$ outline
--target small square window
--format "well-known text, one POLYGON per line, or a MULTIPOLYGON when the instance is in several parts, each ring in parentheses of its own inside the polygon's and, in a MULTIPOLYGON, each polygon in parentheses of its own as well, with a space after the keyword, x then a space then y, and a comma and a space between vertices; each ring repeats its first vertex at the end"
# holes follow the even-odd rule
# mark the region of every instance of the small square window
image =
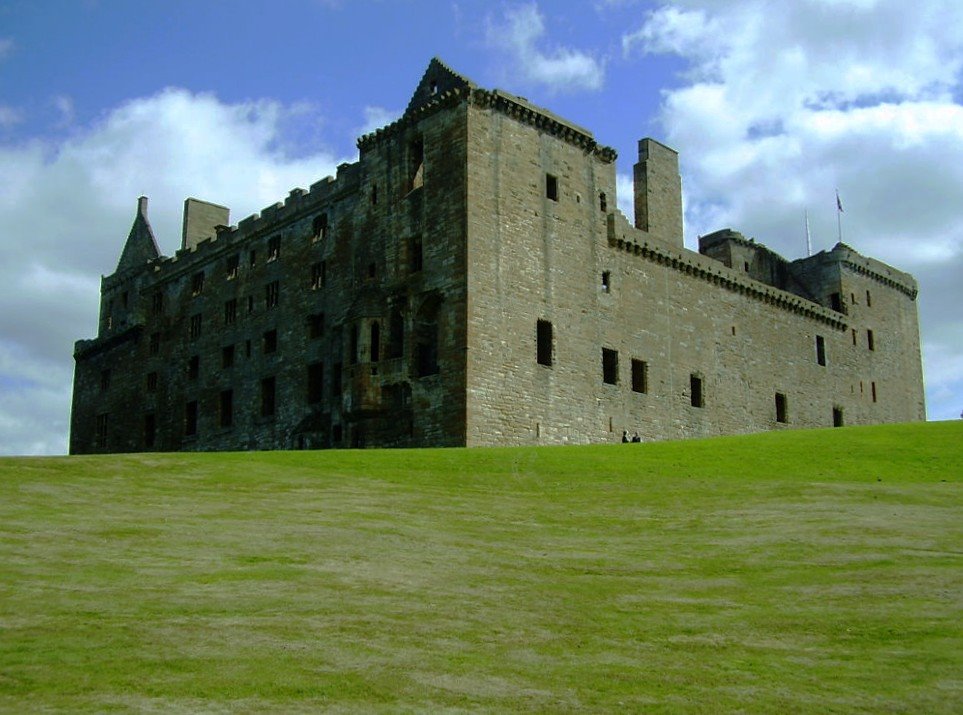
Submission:
POLYGON ((647 363, 641 360, 633 359, 631 363, 632 373, 632 391, 639 393, 648 393, 647 376, 647 363))

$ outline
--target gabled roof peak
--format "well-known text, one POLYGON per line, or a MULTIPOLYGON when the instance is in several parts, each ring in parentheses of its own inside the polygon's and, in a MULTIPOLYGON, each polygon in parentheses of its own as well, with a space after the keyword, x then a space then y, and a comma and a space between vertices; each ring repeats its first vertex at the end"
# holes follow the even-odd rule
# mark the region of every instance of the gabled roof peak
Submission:
POLYGON ((405 111, 406 115, 429 103, 437 96, 453 89, 473 89, 478 86, 465 76, 455 71, 437 57, 433 57, 415 91, 405 111))
POLYGON ((161 256, 147 216, 148 200, 147 196, 140 196, 138 200, 137 212, 118 264, 117 269, 118 273, 134 268, 141 268, 148 262, 161 256))

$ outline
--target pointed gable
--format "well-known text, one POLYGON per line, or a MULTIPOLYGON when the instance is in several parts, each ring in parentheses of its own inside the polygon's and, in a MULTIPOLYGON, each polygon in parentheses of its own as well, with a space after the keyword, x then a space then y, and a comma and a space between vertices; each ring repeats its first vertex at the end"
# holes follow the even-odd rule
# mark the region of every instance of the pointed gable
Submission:
POLYGON ((117 266, 117 273, 134 268, 140 268, 150 261, 161 256, 147 216, 148 198, 143 196, 138 199, 138 210, 117 266))
POLYGON ((466 88, 473 89, 478 86, 466 77, 454 71, 435 56, 431 61, 416 89, 405 111, 406 115, 429 103, 437 97, 452 89, 461 89, 466 88))

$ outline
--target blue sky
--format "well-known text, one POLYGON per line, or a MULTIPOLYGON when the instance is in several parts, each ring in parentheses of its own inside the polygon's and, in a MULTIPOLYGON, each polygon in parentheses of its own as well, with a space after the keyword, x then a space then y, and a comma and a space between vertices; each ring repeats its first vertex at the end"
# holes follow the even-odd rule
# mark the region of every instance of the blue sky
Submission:
POLYGON ((620 206, 627 212, 637 139, 651 135, 680 151, 686 210, 686 244, 694 248, 699 234, 730 225, 793 259, 805 254, 804 212, 808 209, 816 251, 836 243, 835 190, 843 197, 843 241, 918 277, 929 419, 955 419, 963 409, 963 94, 963 5, 955 0, 921 0, 912 5, 888 0, 798 0, 788 3, 754 0, 467 2, 308 0, 281 2, 168 2, 0 0, 0 301, 8 308, 0 314, 0 454, 64 453, 66 446, 74 340, 95 335, 99 276, 113 272, 140 193, 150 197, 150 217, 163 253, 178 247, 183 198, 193 195, 232 207, 233 223, 334 171, 338 163, 356 159, 355 138, 398 117, 432 55, 486 87, 503 87, 582 125, 619 152, 620 206))

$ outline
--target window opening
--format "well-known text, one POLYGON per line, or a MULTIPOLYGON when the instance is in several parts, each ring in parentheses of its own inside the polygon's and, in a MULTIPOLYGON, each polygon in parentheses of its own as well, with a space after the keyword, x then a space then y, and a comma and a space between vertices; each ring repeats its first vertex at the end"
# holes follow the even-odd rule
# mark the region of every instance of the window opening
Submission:
POLYGON ((233 390, 227 389, 220 392, 220 403, 219 407, 220 427, 225 428, 233 426, 233 390))
POLYGON ((852 330, 851 328, 852 343, 854 346, 857 345, 857 332, 855 328, 853 328, 852 330))
POLYGON ((111 369, 106 369, 101 371, 100 380, 100 389, 103 393, 109 389, 111 381, 111 369))
POLYGON ((333 365, 331 384, 332 396, 340 396, 342 393, 342 377, 343 367, 341 362, 338 362, 333 365))
POLYGON ((420 272, 423 268, 423 245, 421 235, 412 237, 411 242, 410 267, 411 272, 414 273, 420 272))
POLYGON ((553 326, 551 322, 546 320, 537 320, 536 327, 536 340, 537 344, 536 355, 537 364, 551 367, 553 363, 553 326))
POLYGON ((280 244, 281 240, 280 236, 274 236, 269 239, 268 244, 268 253, 267 262, 271 262, 277 260, 280 255, 280 244))
POLYGON ((832 411, 833 423, 833 427, 840 427, 844 426, 843 411, 842 407, 835 406, 832 411))
POLYGON ((350 365, 354 365, 358 362, 359 342, 359 331, 357 325, 353 325, 351 329, 349 347, 349 354, 348 356, 350 365))
POLYGON ((322 337, 324 333, 325 315, 324 313, 319 313, 308 316, 309 330, 308 328, 309 338, 314 339, 322 337))
POLYGON ((370 200, 372 205, 376 205, 378 201, 378 192, 376 184, 372 184, 370 192, 370 200))
POLYGON ((203 291, 205 274, 203 272, 195 273, 192 279, 192 296, 196 296, 200 295, 203 291))
POLYGON ((277 329, 273 329, 263 333, 263 353, 268 354, 273 353, 277 351, 277 329))
POLYGON ((321 402, 323 398, 323 384, 324 370, 322 361, 308 365, 307 369, 308 373, 308 381, 307 400, 309 404, 315 404, 321 402))
POLYGON ((196 314, 190 317, 190 338, 195 339, 199 338, 201 334, 201 314, 196 314))
POLYGON ((199 355, 194 355, 189 358, 188 365, 188 378, 191 380, 196 380, 199 376, 199 355))
POLYGON ((842 312, 842 302, 841 293, 835 292, 830 295, 830 301, 831 309, 837 312, 842 312))
POLYGON ((389 340, 387 348, 387 359, 399 358, 403 356, 404 333, 404 321, 400 310, 395 309, 391 314, 389 321, 389 340))
POLYGON ((249 253, 249 265, 253 268, 256 264, 256 250, 251 250, 249 253))
POLYGON ((265 300, 266 308, 270 309, 276 307, 279 301, 279 281, 273 281, 265 285, 265 300))
POLYGON ((690 402, 692 406, 700 408, 704 407, 703 381, 701 377, 695 374, 690 374, 690 402))
POLYGON ((823 336, 817 335, 815 339, 816 345, 816 353, 817 363, 822 366, 826 366, 825 343, 823 336))
POLYGON ((777 392, 775 395, 776 421, 780 423, 788 423, 787 412, 787 402, 785 394, 777 392))
POLYGON ((605 192, 599 192, 599 205, 601 213, 607 212, 607 197, 605 192))
POLYGON ((224 321, 225 325, 231 325, 235 324, 237 315, 237 298, 232 298, 225 302, 224 307, 224 321))
POLYGON ((222 347, 222 368, 228 368, 233 367, 235 355, 235 346, 233 344, 222 347))
POLYGON ((253 295, 250 296, 248 296, 247 306, 247 310, 248 314, 253 314, 255 305, 253 295))
POLYGON ((227 263, 226 276, 227 280, 233 280, 237 278, 239 270, 239 263, 240 259, 239 254, 235 254, 227 258, 227 263))
POLYGON ((276 384, 275 377, 272 376, 261 380, 261 408, 260 413, 262 417, 272 417, 275 413, 275 396, 276 384))
POLYGON ((866 290, 866 306, 870 308, 872 304, 871 299, 871 295, 869 290, 866 290))
POLYGON ((632 391, 639 393, 647 393, 648 389, 647 381, 647 362, 633 358, 631 362, 632 378, 632 391))
POLYGON ((151 334, 149 342, 149 351, 150 355, 156 355, 159 353, 160 339, 160 335, 157 331, 151 334))
POLYGON ((311 289, 316 290, 322 288, 324 285, 324 262, 317 262, 312 265, 311 272, 311 289))
POLYGON ((317 216, 316 216, 312 223, 312 231, 314 240, 323 240, 327 238, 328 232, 328 217, 327 213, 323 213, 317 216))
POLYGON ((874 381, 872 382, 871 383, 871 390, 872 402, 875 403, 877 402, 877 393, 876 382, 874 381))
POLYGON ((198 411, 197 409, 198 405, 196 401, 188 401, 185 406, 185 411, 184 432, 185 436, 191 436, 196 435, 198 423, 198 411))
POLYGON ((419 139, 410 144, 409 149, 409 184, 412 191, 423 186, 424 172, 424 148, 423 141, 419 139))
POLYGON ((604 293, 608 293, 611 292, 611 271, 604 271, 602 274, 601 286, 604 293))
POLYGON ((370 344, 369 348, 370 360, 372 362, 378 362, 380 359, 380 324, 377 322, 372 322, 370 329, 370 344))
POLYGON ((875 350, 874 334, 872 329, 867 329, 867 344, 868 350, 873 351, 875 350))
POLYGON ((438 374, 440 370, 439 361, 439 314, 441 302, 438 297, 427 300, 421 307, 415 321, 415 354, 416 376, 423 377, 438 374))
POLYGON ((602 348, 602 362, 603 382, 607 384, 617 384, 618 378, 618 351, 606 348, 602 348))
POLYGON ((102 450, 106 450, 108 446, 108 437, 107 433, 108 429, 108 414, 104 413, 96 416, 95 431, 95 440, 97 448, 102 450))
POLYGON ((550 200, 558 202, 558 180, 556 176, 550 174, 546 174, 546 197, 550 200))
POLYGON ((152 313, 156 315, 163 313, 163 293, 160 291, 156 291, 152 297, 152 313))

